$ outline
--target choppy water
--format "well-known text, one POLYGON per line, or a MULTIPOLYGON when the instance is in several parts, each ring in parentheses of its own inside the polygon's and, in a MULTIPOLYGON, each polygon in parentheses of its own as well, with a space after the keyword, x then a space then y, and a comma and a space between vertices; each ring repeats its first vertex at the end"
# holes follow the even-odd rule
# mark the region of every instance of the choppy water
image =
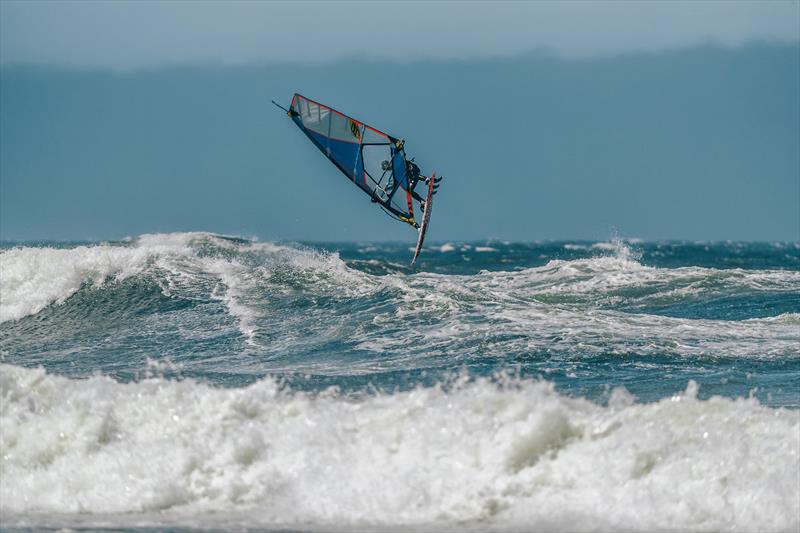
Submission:
POLYGON ((329 529, 413 527, 418 529, 796 531, 800 528, 800 250, 798 243, 648 243, 644 242, 440 243, 425 250, 418 269, 409 269, 409 244, 300 245, 257 242, 202 233, 147 235, 121 243, 4 245, 0 258, 0 516, 6 526, 215 527, 329 529))

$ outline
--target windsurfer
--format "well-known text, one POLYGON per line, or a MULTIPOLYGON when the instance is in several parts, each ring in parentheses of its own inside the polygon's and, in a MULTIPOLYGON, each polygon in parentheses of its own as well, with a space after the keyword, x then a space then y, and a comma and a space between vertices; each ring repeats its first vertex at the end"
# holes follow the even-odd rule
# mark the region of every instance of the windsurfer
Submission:
MULTIPOLYGON (((421 181, 428 185, 430 178, 421 174, 420 169, 413 160, 413 157, 412 160, 406 160, 406 167, 410 190, 414 190, 418 182, 421 181)), ((437 178, 434 185, 433 194, 436 194, 439 185, 438 182, 441 178, 437 178)), ((420 208, 424 213, 425 207, 424 202, 420 202, 420 208)))
POLYGON ((411 160, 406 160, 406 169, 410 187, 413 190, 420 179, 427 182, 427 178, 421 176, 419 167, 411 160))

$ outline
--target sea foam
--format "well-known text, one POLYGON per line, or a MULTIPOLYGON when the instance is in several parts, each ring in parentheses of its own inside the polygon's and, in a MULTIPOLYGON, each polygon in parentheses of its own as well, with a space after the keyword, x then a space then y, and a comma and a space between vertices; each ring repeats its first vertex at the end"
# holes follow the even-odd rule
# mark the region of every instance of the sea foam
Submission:
POLYGON ((162 513, 162 520, 183 516, 179 523, 201 525, 209 513, 234 516, 245 525, 425 526, 430 528, 472 524, 491 529, 534 530, 792 531, 800 527, 800 411, 768 408, 751 398, 699 400, 693 381, 681 392, 655 403, 639 404, 623 389, 615 389, 606 406, 560 395, 548 381, 460 379, 452 383, 402 392, 346 395, 333 389, 316 394, 291 391, 269 377, 245 388, 223 389, 192 381, 147 380, 123 385, 107 377, 73 380, 18 366, 0 365, 0 466, 0 500, 5 524, 35 524, 38 516, 82 513, 83 518, 122 513, 162 513))
MULTIPOLYGON (((607 353, 659 354, 676 352, 692 356, 778 358, 799 356, 796 313, 744 320, 670 316, 658 310, 697 301, 704 303, 739 295, 791 295, 800 291, 800 271, 719 269, 697 267, 657 268, 641 264, 625 245, 617 242, 614 254, 568 260, 554 259, 542 266, 508 271, 482 271, 472 275, 388 272, 379 275, 361 271, 335 254, 300 246, 256 242, 202 233, 143 235, 129 243, 55 248, 14 248, 0 252, 0 321, 18 320, 67 301, 80 290, 100 292, 115 282, 143 276, 157 285, 167 297, 221 301, 248 345, 278 354, 303 341, 296 332, 306 331, 305 339, 326 339, 345 326, 347 338, 363 349, 417 356, 439 353, 444 346, 451 357, 474 352, 477 345, 485 356, 524 352, 570 353, 589 350, 607 353), (308 307, 304 313, 286 313, 298 302, 308 307), (321 306, 317 303, 336 300, 336 306, 321 306)), ((323 361, 301 363, 299 370, 318 370, 323 361)))

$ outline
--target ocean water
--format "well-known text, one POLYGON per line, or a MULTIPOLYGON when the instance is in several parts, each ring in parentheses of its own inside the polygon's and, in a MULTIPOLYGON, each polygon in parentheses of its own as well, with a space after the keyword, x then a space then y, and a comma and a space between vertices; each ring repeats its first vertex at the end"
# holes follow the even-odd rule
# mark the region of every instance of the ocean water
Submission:
POLYGON ((205 233, 173 233, 94 243, 4 243, 0 255, 0 523, 7 528, 215 528, 341 531, 800 531, 800 243, 726 243, 652 242, 434 243, 426 248, 416 269, 409 268, 410 243, 301 244, 260 242, 205 233))

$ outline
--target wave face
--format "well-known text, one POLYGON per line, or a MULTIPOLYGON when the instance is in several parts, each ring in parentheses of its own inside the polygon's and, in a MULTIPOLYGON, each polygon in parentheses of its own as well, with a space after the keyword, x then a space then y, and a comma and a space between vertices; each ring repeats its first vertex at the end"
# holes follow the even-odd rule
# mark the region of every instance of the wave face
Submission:
POLYGON ((399 526, 561 530, 797 530, 800 501, 800 245, 793 243, 568 242, 554 243, 444 243, 425 249, 420 270, 410 270, 407 244, 304 245, 260 242, 205 233, 143 235, 125 242, 5 246, 0 253, 0 469, 0 514, 14 525, 204 526, 210 523, 259 527, 399 526))

